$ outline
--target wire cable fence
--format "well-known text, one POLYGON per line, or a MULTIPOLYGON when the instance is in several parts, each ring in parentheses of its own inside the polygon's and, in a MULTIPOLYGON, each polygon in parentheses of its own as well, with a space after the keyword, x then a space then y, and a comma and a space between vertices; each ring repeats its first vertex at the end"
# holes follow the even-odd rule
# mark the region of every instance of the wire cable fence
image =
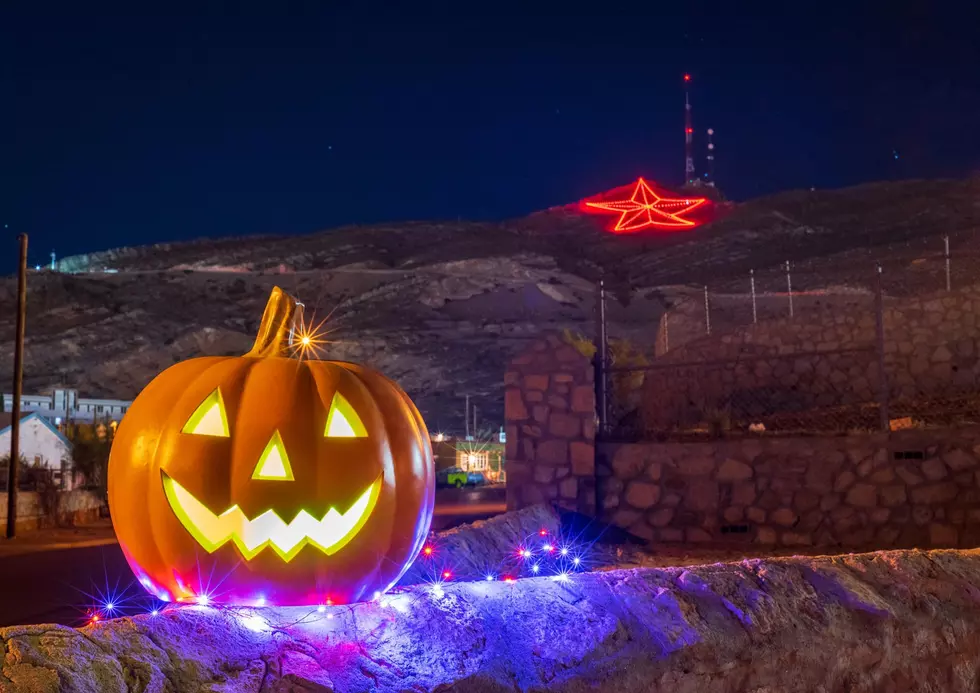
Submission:
MULTIPOLYGON (((43 461, 36 460, 31 462, 22 456, 20 460, 20 467, 18 477, 18 490, 28 492, 36 492, 51 488, 61 491, 67 491, 75 487, 76 471, 70 461, 63 460, 56 464, 50 465, 43 461)), ((0 492, 8 492, 8 482, 9 455, 0 457, 0 492)))
POLYGON ((972 234, 957 238, 935 237, 893 245, 878 263, 869 250, 858 250, 823 259, 782 265, 699 287, 674 287, 660 320, 650 360, 599 364, 608 391, 607 420, 599 425, 606 437, 625 439, 663 439, 770 433, 797 434, 893 429, 980 421, 980 251, 972 234))

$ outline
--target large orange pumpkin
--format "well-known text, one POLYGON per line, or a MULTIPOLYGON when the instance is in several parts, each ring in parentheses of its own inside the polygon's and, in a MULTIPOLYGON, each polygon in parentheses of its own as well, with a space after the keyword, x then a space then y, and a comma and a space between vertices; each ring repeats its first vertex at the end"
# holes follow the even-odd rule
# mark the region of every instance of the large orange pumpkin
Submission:
POLYGON ((254 347, 242 357, 201 357, 178 363, 157 376, 136 399, 117 430, 109 464, 108 494, 114 528, 129 563, 144 587, 162 599, 251 605, 340 603, 365 599, 392 586, 417 556, 429 529, 434 501, 434 466, 427 430, 414 404, 394 382, 367 368, 350 363, 293 358, 289 354, 300 309, 293 299, 276 287, 266 309, 254 347))

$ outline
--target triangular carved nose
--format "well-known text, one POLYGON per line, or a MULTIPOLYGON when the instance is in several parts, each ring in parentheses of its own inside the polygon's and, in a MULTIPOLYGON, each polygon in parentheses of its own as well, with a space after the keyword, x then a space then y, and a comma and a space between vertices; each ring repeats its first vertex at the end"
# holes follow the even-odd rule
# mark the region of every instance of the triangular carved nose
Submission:
POLYGON ((269 480, 294 480, 293 474, 286 450, 279 432, 276 430, 260 457, 252 475, 252 479, 269 480))

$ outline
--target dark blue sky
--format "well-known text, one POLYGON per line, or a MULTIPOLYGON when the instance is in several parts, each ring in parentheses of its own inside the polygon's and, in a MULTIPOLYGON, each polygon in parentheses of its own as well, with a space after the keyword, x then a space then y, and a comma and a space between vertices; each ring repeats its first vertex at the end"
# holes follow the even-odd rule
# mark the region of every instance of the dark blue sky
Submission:
MULTIPOLYGON (((881 178, 963 175, 980 168, 980 11, 964 14, 965 4, 930 3, 931 9, 902 10, 902 4, 780 3, 779 8, 746 12, 742 3, 572 3, 524 10, 496 3, 398 4, 309 2, 86 3, 7 0, 0 9, 0 77, 3 139, 0 222, 31 234, 33 264, 54 248, 62 255, 126 244, 248 233, 301 233, 354 222, 428 218, 502 218, 572 201, 645 175, 667 186, 682 182, 682 73, 693 74, 695 131, 702 147, 704 128, 716 128, 719 186, 736 200, 796 186, 836 187, 881 178)), ((0 270, 10 271, 15 247, 12 237, 0 252, 0 270)))

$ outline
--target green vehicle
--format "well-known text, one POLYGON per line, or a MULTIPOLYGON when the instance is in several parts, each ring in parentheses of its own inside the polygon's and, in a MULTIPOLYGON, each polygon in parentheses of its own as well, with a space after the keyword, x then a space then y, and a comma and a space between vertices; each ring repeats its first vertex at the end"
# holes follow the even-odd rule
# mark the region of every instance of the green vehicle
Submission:
POLYGON ((436 481, 438 487, 449 487, 462 488, 465 486, 476 486, 486 483, 486 479, 481 472, 467 472, 458 467, 450 467, 437 473, 436 481))

